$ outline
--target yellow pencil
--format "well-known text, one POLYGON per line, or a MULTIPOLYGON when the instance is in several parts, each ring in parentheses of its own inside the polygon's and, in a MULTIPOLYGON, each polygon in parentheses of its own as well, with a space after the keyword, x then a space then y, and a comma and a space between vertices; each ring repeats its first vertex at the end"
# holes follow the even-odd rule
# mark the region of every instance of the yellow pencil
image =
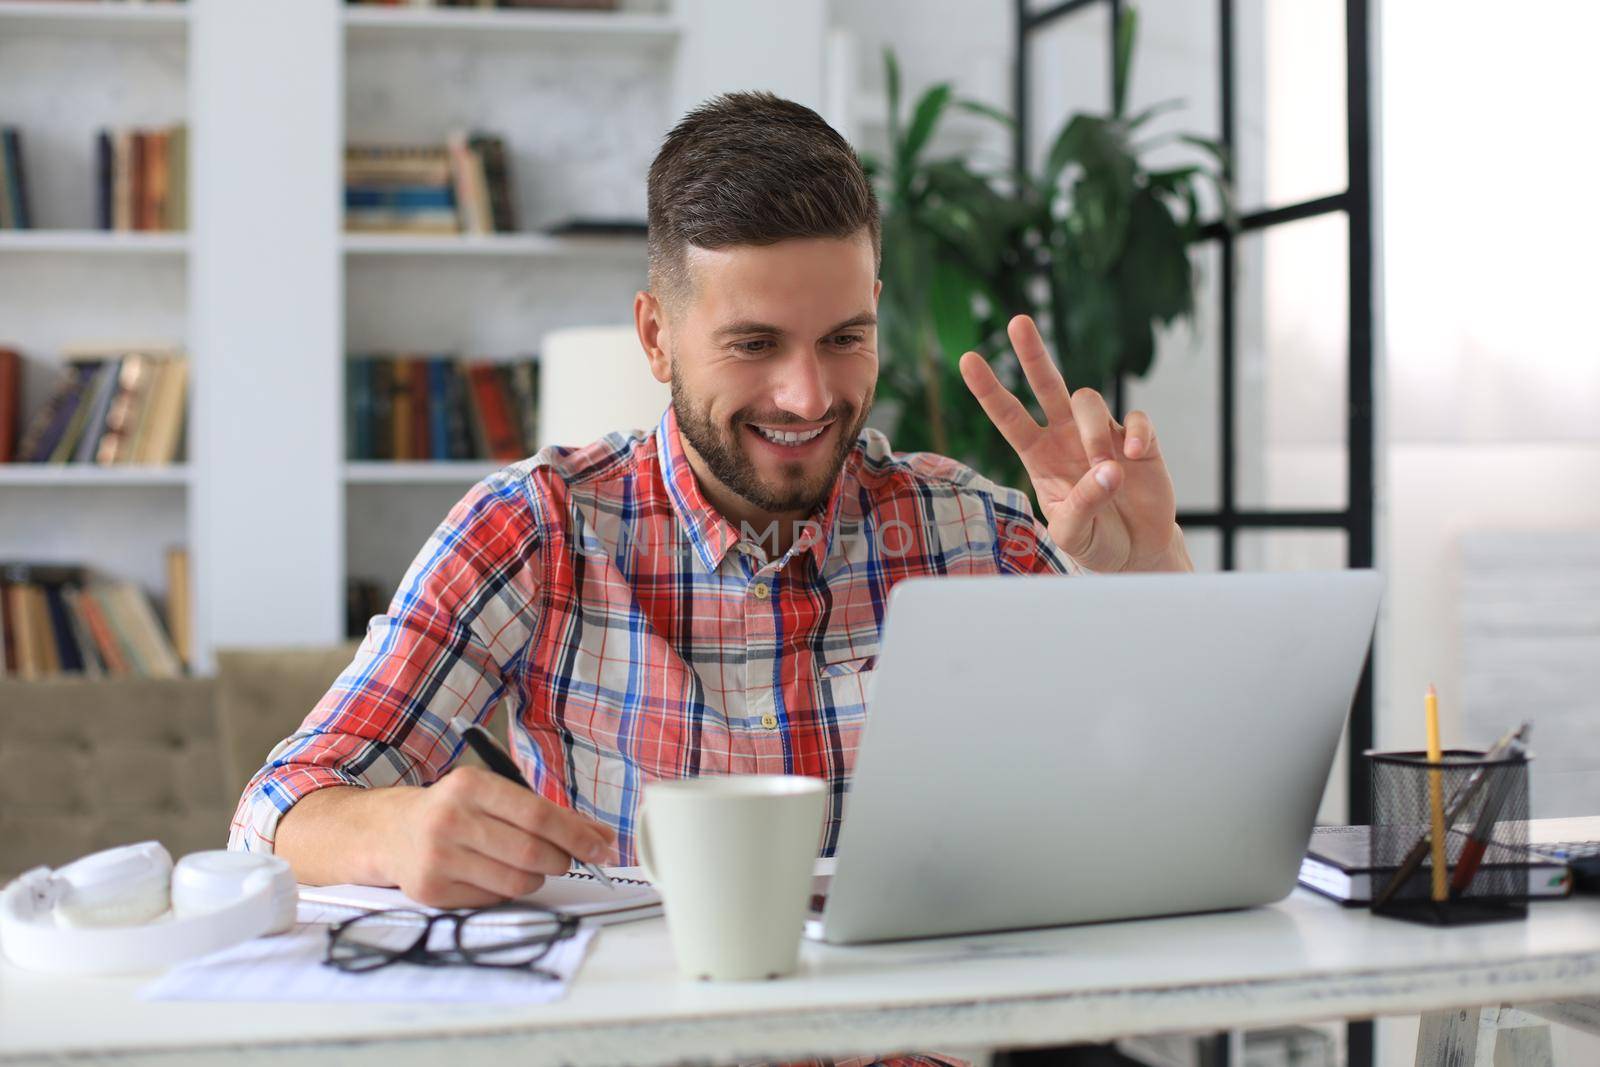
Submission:
POLYGON ((1426 730, 1429 762, 1435 766, 1429 773, 1430 802, 1432 825, 1431 861, 1432 865, 1432 901, 1445 902, 1448 898, 1448 890, 1442 772, 1438 767, 1442 762, 1436 688, 1430 684, 1425 696, 1426 730))

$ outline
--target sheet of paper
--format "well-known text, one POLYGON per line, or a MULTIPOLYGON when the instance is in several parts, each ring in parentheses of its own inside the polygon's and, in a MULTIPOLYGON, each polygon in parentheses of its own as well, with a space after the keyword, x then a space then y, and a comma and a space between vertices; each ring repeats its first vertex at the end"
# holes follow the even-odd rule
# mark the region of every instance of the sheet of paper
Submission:
POLYGON ((546 979, 524 971, 470 966, 428 967, 399 963, 361 974, 349 974, 323 964, 328 928, 323 924, 299 923, 291 933, 257 939, 175 967, 139 992, 144 1000, 530 1003, 558 1001, 581 965, 596 930, 584 927, 571 939, 556 945, 540 964, 543 969, 559 976, 559 980, 546 979))

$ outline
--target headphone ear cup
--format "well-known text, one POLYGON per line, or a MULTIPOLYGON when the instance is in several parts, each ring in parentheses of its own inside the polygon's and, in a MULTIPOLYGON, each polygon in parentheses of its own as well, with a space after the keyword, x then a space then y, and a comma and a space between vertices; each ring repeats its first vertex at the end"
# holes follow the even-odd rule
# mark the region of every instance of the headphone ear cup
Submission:
POLYGON ((152 841, 107 850, 89 855, 57 870, 53 876, 61 892, 53 910, 56 925, 67 928, 141 924, 154 919, 169 910, 169 886, 173 865, 169 852, 157 842, 152 841))

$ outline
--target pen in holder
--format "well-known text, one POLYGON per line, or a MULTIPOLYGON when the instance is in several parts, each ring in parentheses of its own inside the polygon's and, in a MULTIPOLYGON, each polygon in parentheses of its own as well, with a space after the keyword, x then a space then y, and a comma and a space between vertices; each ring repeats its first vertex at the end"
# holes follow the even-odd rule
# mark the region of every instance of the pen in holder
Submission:
POLYGON ((1529 807, 1528 754, 1518 747, 1499 756, 1464 750, 1446 750, 1437 764, 1429 761, 1427 752, 1366 753, 1372 764, 1372 817, 1370 855, 1374 892, 1371 908, 1374 913, 1426 923, 1443 925, 1525 918, 1529 893, 1528 819, 1529 807), (1446 878, 1436 885, 1433 869, 1434 796, 1442 796, 1446 878))

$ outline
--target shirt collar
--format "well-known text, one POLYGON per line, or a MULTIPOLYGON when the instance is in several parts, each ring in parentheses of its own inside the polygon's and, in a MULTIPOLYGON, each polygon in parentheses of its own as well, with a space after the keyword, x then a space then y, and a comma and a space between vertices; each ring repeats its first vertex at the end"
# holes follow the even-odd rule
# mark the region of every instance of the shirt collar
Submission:
MULTIPOLYGON (((728 552, 741 540, 739 533, 704 496, 683 449, 674 409, 669 404, 657 427, 658 451, 661 457, 662 477, 672 504, 695 552, 709 572, 717 571, 728 552)), ((807 533, 810 542, 801 547, 810 554, 820 574, 833 540, 846 476, 854 467, 852 454, 834 483, 827 500, 815 518, 822 536, 807 533)))
POLYGON ((737 531, 705 498, 683 450, 674 409, 668 405, 657 427, 658 449, 661 456, 662 476, 673 506, 694 550, 708 571, 715 572, 728 552, 739 539, 737 531))

